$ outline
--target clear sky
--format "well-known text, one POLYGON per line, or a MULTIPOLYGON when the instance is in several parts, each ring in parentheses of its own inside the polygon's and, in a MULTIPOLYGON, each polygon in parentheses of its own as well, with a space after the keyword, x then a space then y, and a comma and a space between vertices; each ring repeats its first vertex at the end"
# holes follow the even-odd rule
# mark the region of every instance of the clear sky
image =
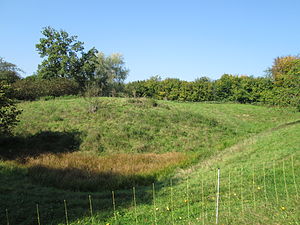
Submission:
POLYGON ((216 79, 225 73, 262 76, 267 67, 271 66, 273 59, 278 56, 300 54, 300 1, 282 0, 238 0, 234 1, 228 0, 194 0, 135 0, 104 0, 84 0, 79 1, 75 0, 0 0, 0 54, 5 60, 16 64, 26 72, 25 76, 30 75, 36 71, 38 65, 41 61, 35 47, 41 37, 41 31, 43 27, 50 26, 56 29, 63 29, 72 35, 77 35, 79 40, 84 42, 85 50, 94 47, 106 54, 117 52, 122 53, 130 72, 127 81, 146 79, 154 75, 159 75, 163 77, 174 77, 186 80, 193 80, 198 77, 205 76, 216 79))

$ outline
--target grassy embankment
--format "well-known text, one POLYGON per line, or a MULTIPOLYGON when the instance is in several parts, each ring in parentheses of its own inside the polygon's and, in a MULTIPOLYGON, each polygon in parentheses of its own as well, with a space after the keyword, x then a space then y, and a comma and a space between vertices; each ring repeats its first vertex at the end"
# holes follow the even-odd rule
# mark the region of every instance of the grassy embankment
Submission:
MULTIPOLYGON (((32 224, 36 219, 35 204, 39 203, 42 223, 56 223, 64 221, 63 199, 67 199, 70 222, 88 214, 88 192, 71 192, 73 191, 97 191, 92 194, 94 209, 94 213, 101 212, 92 220, 105 221, 112 216, 111 190, 123 188, 128 190, 116 191, 117 214, 118 224, 132 224, 133 215, 131 210, 132 194, 128 187, 137 186, 137 218, 142 221, 141 214, 151 223, 152 193, 144 186, 156 181, 158 205, 160 201, 168 204, 168 197, 164 196, 169 190, 166 186, 177 165, 186 166, 197 161, 207 164, 227 148, 250 136, 287 122, 294 121, 299 118, 299 114, 283 109, 274 109, 255 106, 232 104, 208 104, 161 102, 157 105, 150 100, 103 99, 98 113, 87 113, 88 103, 82 99, 65 99, 22 103, 23 112, 20 123, 15 130, 15 138, 2 141, 1 154, 4 159, 1 163, 1 192, 7 195, 2 195, 1 220, 5 218, 5 209, 8 208, 10 220, 19 224, 32 224)), ((193 203, 198 201, 190 199, 175 200, 185 193, 182 182, 188 177, 188 173, 174 179, 174 206, 172 210, 160 211, 164 208, 158 207, 157 218, 162 224, 165 219, 171 219, 167 216, 170 211, 176 222, 194 218, 193 210, 199 210, 199 204, 193 203), (191 213, 188 219, 184 213, 188 201, 191 213)), ((193 190, 193 185, 198 185, 195 191, 199 191, 199 181, 197 173, 204 174, 205 185, 211 185, 208 168, 197 168, 189 180, 188 192, 193 190)), ((209 216, 213 203, 208 198, 214 192, 209 188, 205 188, 203 195, 211 204, 205 204, 209 216)), ((90 225, 90 217, 79 221, 90 225)), ((233 172, 232 189, 237 180, 233 172)), ((198 197, 191 192, 188 198, 198 197)), ((246 175, 248 170, 246 166, 242 169, 246 175)), ((219 163, 213 163, 213 169, 219 163)), ((254 161, 255 166, 260 163, 254 161)))
POLYGON ((152 187, 136 189, 136 201, 133 200, 130 208, 116 210, 117 217, 113 217, 113 210, 111 218, 104 220, 99 216, 88 217, 76 221, 73 223, 88 224, 108 223, 113 224, 215 224, 216 216, 216 200, 217 168, 221 168, 219 216, 219 224, 299 224, 300 218, 300 176, 300 122, 273 131, 263 133, 224 150, 219 155, 205 159, 197 165, 179 172, 173 177, 173 186, 170 182, 166 182, 156 188, 161 190, 155 192, 155 197, 153 201, 153 192, 152 187), (143 196, 147 193, 148 202, 143 196))

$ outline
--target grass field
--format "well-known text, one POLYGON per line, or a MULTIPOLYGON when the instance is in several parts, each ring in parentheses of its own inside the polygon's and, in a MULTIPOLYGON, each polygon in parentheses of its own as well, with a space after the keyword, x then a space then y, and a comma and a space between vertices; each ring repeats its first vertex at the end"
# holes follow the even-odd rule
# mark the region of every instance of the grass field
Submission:
POLYGON ((36 204, 38 204, 41 224, 54 224, 65 223, 64 199, 66 202, 69 224, 210 224, 214 221, 216 193, 216 169, 221 167, 220 224, 298 224, 299 219, 298 192, 299 186, 300 144, 299 140, 300 130, 299 123, 291 123, 300 119, 300 114, 289 109, 269 108, 260 106, 233 104, 181 103, 161 101, 157 102, 146 99, 131 99, 103 98, 97 99, 100 109, 95 113, 89 113, 90 102, 81 98, 67 99, 62 98, 48 101, 24 102, 19 105, 23 110, 19 124, 14 131, 15 137, 1 140, 0 187, 1 194, 0 221, 6 223, 7 214, 11 224, 37 224, 36 204), (112 203, 112 189, 115 196, 115 212, 112 203), (133 185, 136 195, 133 199, 133 185))

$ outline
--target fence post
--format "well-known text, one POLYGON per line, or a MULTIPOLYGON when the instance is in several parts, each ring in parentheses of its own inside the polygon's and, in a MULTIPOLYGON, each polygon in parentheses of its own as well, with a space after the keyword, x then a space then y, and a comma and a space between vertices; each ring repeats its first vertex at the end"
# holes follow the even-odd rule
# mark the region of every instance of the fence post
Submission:
POLYGON ((93 213, 92 200, 91 195, 88 196, 89 200, 89 203, 90 215, 93 220, 93 213))
POLYGON ((293 154, 291 158, 292 162, 292 171, 294 184, 296 192, 297 199, 299 199, 299 195, 297 186, 296 181, 294 167, 294 165, 293 154))
POLYGON ((171 202, 170 209, 171 207, 170 211, 171 209, 171 215, 172 225, 173 225, 175 224, 174 219, 173 211, 174 211, 173 194, 173 182, 171 177, 170 184, 170 198, 171 202))
POLYGON ((157 225, 156 210, 155 194, 155 185, 156 184, 152 183, 152 188, 153 200, 153 204, 154 218, 154 224, 157 225))
POLYGON ((10 225, 9 220, 8 209, 6 209, 6 215, 7 225, 10 225))
POLYGON ((64 201, 64 205, 65 213, 66 225, 69 225, 68 218, 67 205, 67 203, 65 199, 64 201))
POLYGON ((219 204, 220 188, 220 168, 218 168, 217 175, 218 175, 217 178, 217 188, 216 203, 216 224, 218 224, 219 220, 218 222, 219 218, 219 204))
POLYGON ((37 203, 36 205, 37 219, 38 225, 41 225, 40 220, 39 206, 37 203))
POLYGON ((115 221, 117 221, 116 208, 115 202, 115 198, 114 191, 112 191, 112 202, 113 206, 114 216, 115 221))
POLYGON ((137 214, 136 203, 136 194, 135 187, 133 187, 133 200, 134 206, 135 220, 135 224, 138 224, 137 214))
POLYGON ((277 191, 276 178, 275 165, 275 161, 273 161, 273 171, 274 185, 275 189, 276 201, 278 205, 279 203, 278 192, 277 191))
POLYGON ((190 225, 190 212, 189 197, 189 178, 187 178, 186 185, 186 196, 187 210, 188 224, 190 225))

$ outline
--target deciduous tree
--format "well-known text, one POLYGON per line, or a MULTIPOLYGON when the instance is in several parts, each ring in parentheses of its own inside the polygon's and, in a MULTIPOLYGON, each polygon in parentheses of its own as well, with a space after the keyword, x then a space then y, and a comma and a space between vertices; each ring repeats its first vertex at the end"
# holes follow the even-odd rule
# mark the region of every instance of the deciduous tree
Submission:
POLYGON ((16 81, 21 79, 20 72, 22 72, 22 70, 18 68, 15 64, 5 61, 1 56, 0 59, 0 82, 2 81, 7 83, 10 84, 16 82, 16 81))
POLYGON ((82 63, 80 61, 80 57, 83 53, 84 48, 83 43, 77 40, 77 36, 70 36, 66 31, 62 30, 58 31, 48 26, 48 27, 43 28, 42 33, 45 37, 40 38, 40 42, 35 45, 40 56, 44 59, 38 67, 37 75, 42 78, 47 79, 55 78, 59 77, 75 79, 76 80, 81 68, 82 63))

